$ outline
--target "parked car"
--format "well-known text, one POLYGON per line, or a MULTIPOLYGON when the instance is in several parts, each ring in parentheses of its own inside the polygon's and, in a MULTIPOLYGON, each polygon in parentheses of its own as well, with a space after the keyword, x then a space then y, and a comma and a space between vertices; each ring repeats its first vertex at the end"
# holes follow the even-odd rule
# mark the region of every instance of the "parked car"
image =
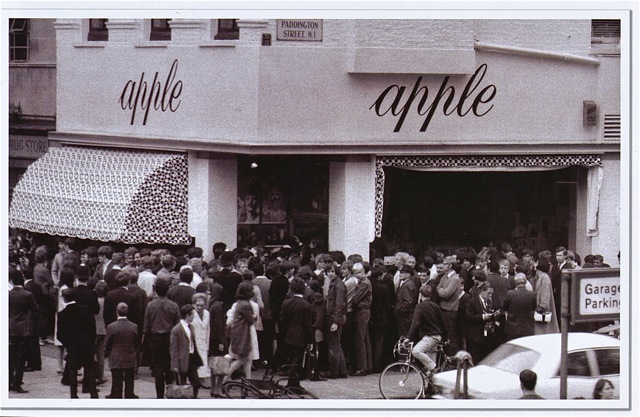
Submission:
MULTIPOLYGON (((482 399, 518 399, 522 394, 520 387, 519 374, 523 369, 530 369, 537 373, 536 392, 546 399, 560 399, 560 389, 561 333, 525 337, 512 340, 500 346, 479 363, 468 370, 468 388, 469 398, 482 399)), ((570 333, 568 337, 567 399, 582 398, 591 400, 596 382, 601 378, 609 379, 615 387, 615 398, 619 398, 620 350, 620 341, 614 337, 590 333, 570 333)), ((455 370, 436 374, 433 379, 438 393, 435 398, 453 398, 457 374, 455 370)))

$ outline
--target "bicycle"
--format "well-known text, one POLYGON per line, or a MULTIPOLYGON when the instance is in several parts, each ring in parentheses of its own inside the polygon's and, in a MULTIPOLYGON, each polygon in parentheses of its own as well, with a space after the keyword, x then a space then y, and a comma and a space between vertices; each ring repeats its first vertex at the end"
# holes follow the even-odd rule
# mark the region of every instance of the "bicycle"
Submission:
POLYGON ((315 399, 319 398, 312 393, 301 387, 289 387, 284 384, 288 381, 288 365, 285 365, 276 372, 270 375, 266 373, 262 379, 252 379, 240 378, 240 380, 230 380, 223 383, 222 388, 222 392, 227 398, 236 399, 315 399))
POLYGON ((414 343, 405 337, 401 337, 394 347, 394 355, 397 359, 397 361, 386 366, 380 375, 379 380, 379 389, 384 399, 410 399, 427 398, 434 394, 432 376, 433 374, 457 368, 457 357, 446 355, 445 348, 450 343, 447 341, 439 342, 436 348, 436 367, 430 372, 423 369, 422 364, 417 364, 411 353, 414 343))

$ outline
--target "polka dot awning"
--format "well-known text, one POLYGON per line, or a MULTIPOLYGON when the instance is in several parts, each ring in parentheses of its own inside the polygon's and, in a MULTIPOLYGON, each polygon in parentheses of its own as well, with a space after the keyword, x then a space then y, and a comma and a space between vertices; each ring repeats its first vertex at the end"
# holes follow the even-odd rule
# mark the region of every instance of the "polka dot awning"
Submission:
POLYGON ((183 245, 192 243, 187 228, 188 163, 186 154, 77 147, 53 147, 42 157, 30 165, 23 177, 15 187, 9 213, 9 226, 34 232, 112 242, 183 245))

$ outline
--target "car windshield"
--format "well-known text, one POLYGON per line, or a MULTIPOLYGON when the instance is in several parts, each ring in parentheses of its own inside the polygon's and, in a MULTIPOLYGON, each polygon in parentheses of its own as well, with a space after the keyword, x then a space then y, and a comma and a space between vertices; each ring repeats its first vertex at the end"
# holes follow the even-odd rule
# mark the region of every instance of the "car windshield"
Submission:
POLYGON ((479 365, 485 365, 518 375, 523 369, 533 369, 540 356, 539 352, 516 345, 508 343, 505 343, 490 354, 479 363, 479 365))

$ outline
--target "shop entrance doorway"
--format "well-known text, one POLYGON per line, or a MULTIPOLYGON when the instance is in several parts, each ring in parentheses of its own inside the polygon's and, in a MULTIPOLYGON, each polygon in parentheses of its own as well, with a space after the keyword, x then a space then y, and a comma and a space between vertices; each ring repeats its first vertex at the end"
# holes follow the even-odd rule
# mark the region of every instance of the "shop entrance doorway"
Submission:
POLYGON ((559 245, 569 246, 571 234, 575 236, 576 220, 576 194, 578 174, 579 166, 549 171, 506 172, 416 171, 385 166, 384 210, 382 221, 382 236, 372 244, 374 256, 390 255, 399 250, 406 250, 419 255, 429 248, 451 251, 456 248, 472 246, 478 250, 492 242, 498 245, 504 241, 510 242, 515 252, 527 246, 537 252, 546 249, 552 250, 559 245))

